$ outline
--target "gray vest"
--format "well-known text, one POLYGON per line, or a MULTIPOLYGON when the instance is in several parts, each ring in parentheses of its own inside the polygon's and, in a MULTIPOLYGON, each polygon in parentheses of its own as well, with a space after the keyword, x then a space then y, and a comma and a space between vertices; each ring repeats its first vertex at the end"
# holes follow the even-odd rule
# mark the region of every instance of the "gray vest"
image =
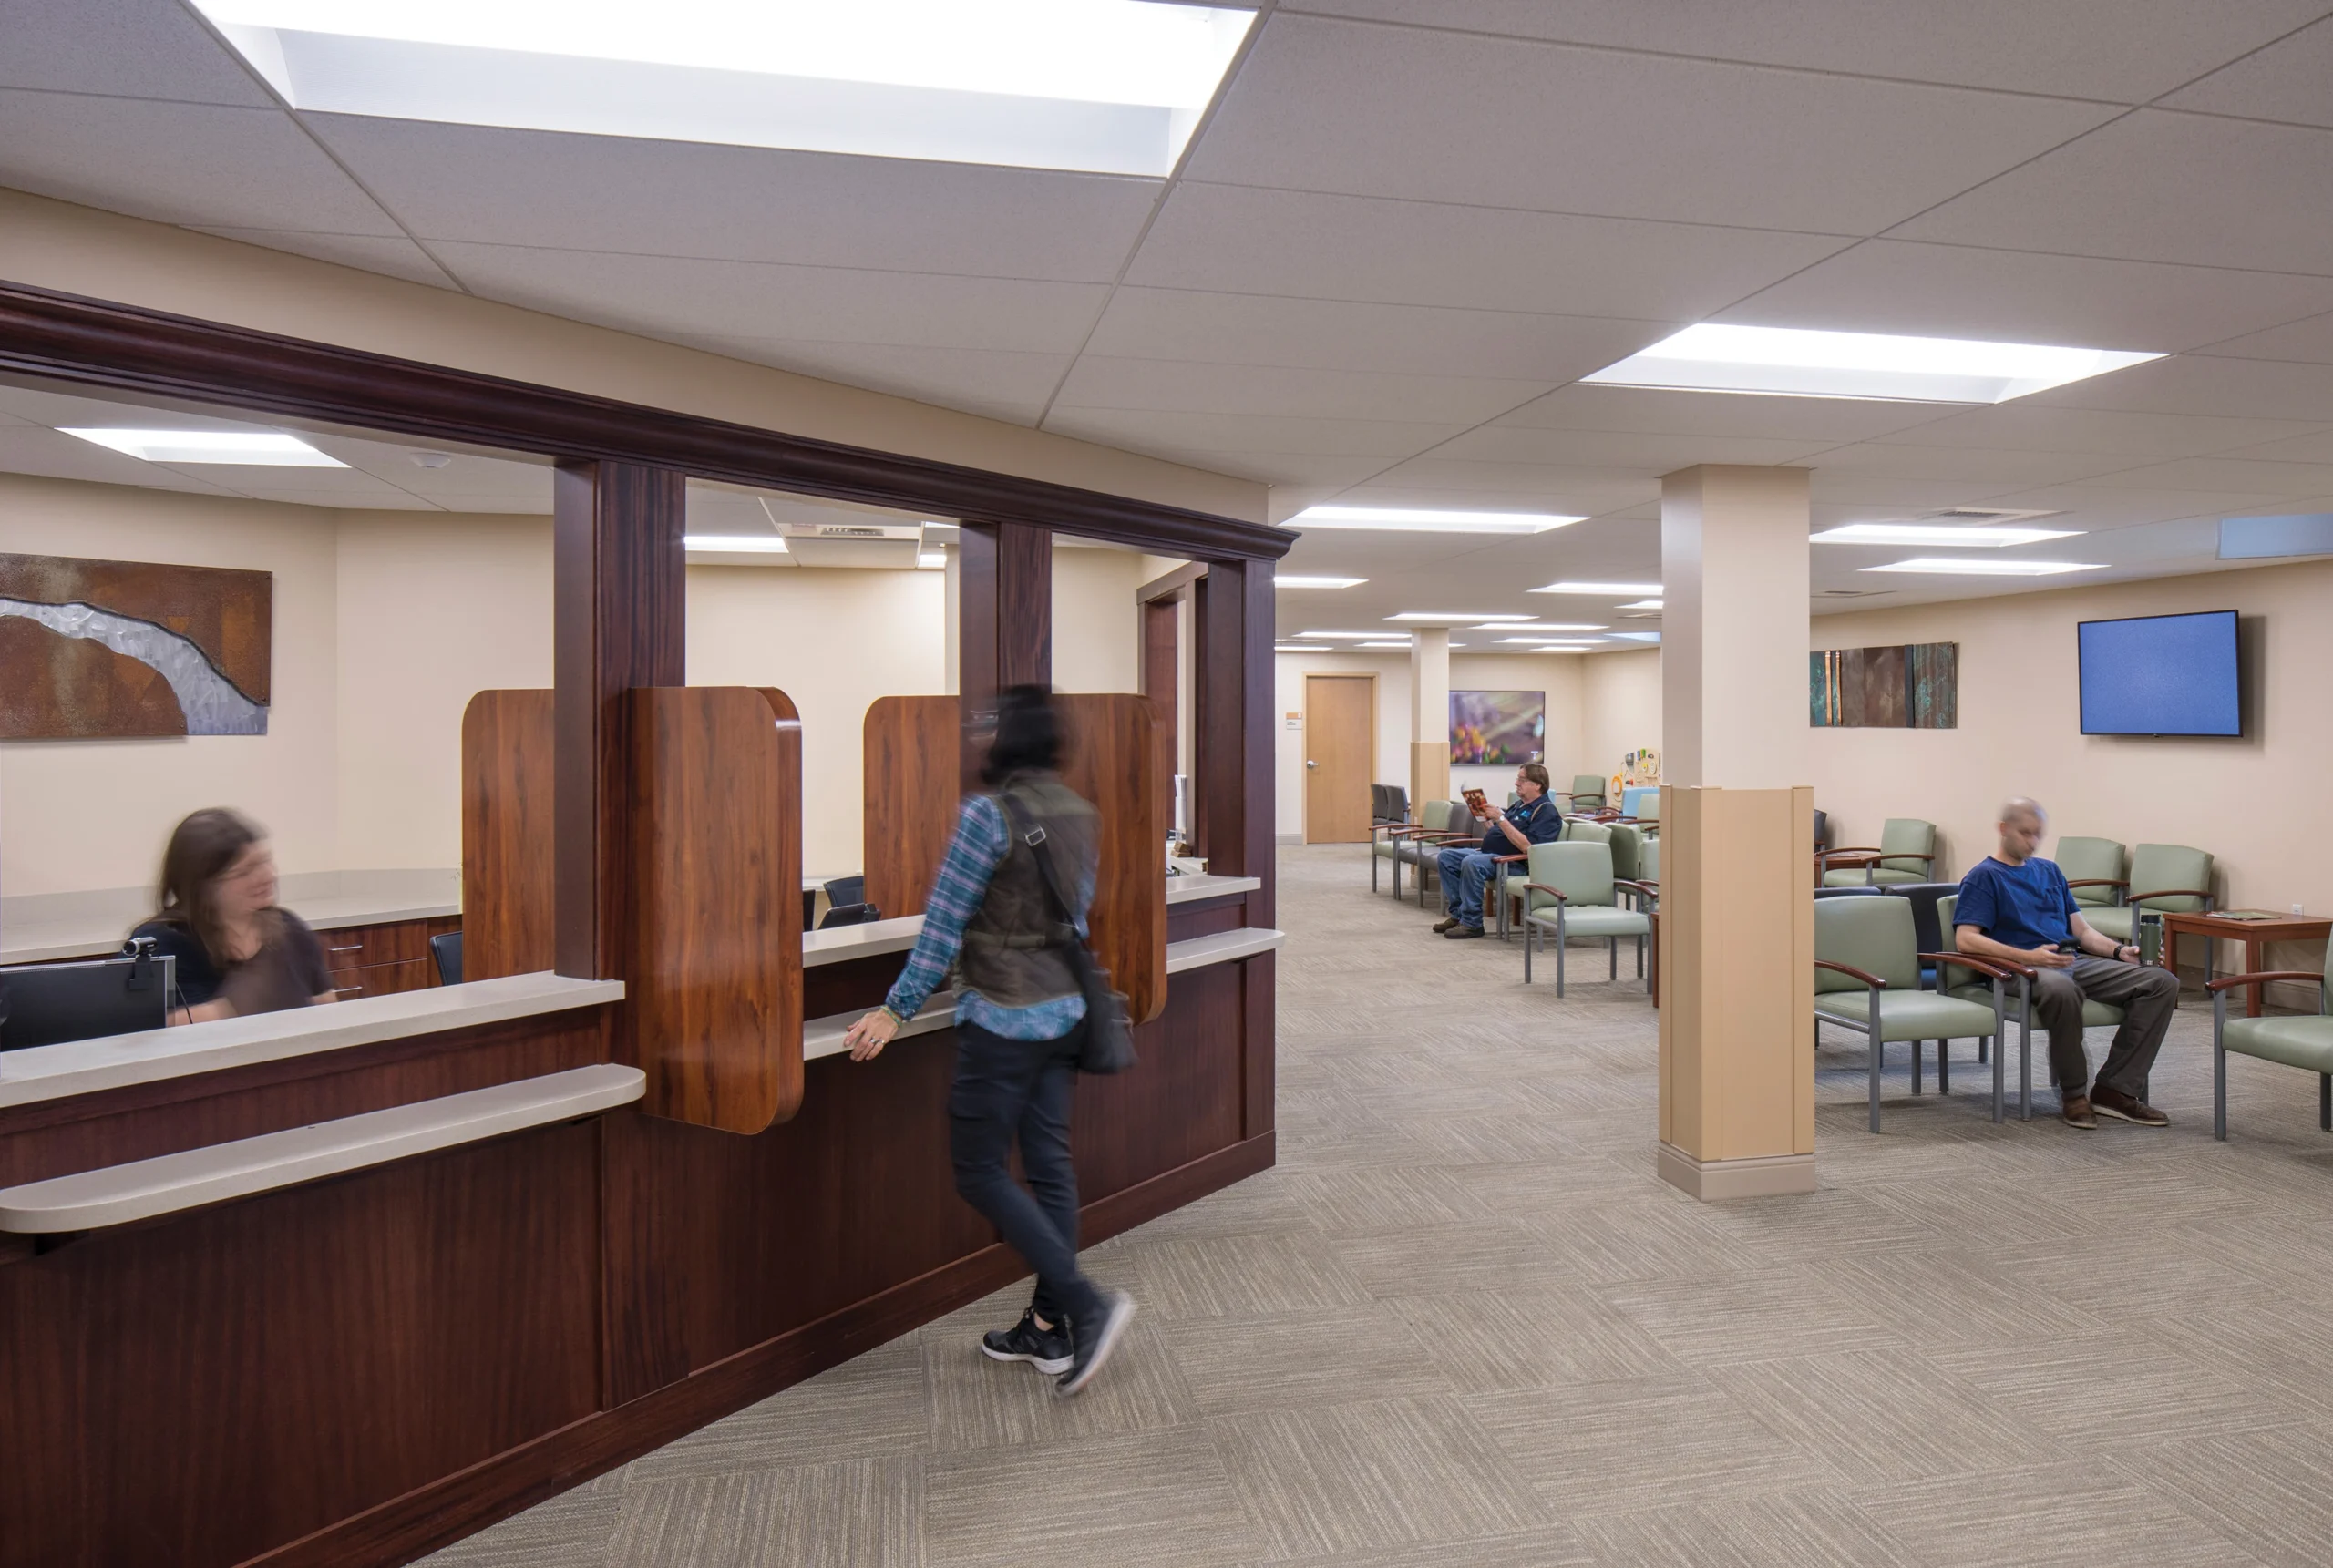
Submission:
POLYGON ((1098 866, 1099 833, 1096 809, 1049 772, 1028 772, 1009 776, 999 794, 1009 798, 1013 810, 1007 819, 1007 854, 992 877, 982 905, 967 923, 957 967, 958 981, 1000 1007, 1019 1008, 1078 993, 1079 987, 1064 955, 1050 944, 1058 925, 1033 850, 1019 837, 1033 825, 1043 825, 1055 871, 1066 897, 1074 900, 1098 866))

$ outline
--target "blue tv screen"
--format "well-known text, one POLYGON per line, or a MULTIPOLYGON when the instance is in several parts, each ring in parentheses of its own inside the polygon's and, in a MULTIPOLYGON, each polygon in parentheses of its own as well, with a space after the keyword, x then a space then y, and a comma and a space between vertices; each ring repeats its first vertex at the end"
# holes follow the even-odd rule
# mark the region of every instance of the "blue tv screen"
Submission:
POLYGON ((2085 734, 2163 736, 2235 736, 2241 733, 2236 612, 2222 611, 2081 622, 2078 629, 2081 732, 2085 734))

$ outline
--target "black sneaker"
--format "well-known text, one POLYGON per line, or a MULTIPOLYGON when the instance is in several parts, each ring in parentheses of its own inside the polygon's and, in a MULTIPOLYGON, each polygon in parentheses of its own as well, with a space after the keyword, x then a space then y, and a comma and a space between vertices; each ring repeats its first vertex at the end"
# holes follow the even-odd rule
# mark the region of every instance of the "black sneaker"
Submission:
POLYGON ((1122 1291, 1105 1293, 1105 1313, 1097 1332, 1076 1337, 1072 1368, 1055 1384, 1056 1394, 1066 1397, 1080 1393, 1108 1360, 1136 1310, 1132 1298, 1122 1291))
POLYGON ((1070 1370, 1074 1362, 1073 1343, 1066 1323, 1058 1323, 1049 1330, 1036 1326, 1034 1308, 1030 1307, 1012 1329, 985 1333, 981 1346, 983 1354, 999 1361, 1019 1361, 1030 1363, 1039 1374, 1056 1375, 1070 1370))
POLYGON ((1469 939, 1482 938, 1486 934, 1481 926, 1455 922, 1451 928, 1444 932, 1444 939, 1469 939))

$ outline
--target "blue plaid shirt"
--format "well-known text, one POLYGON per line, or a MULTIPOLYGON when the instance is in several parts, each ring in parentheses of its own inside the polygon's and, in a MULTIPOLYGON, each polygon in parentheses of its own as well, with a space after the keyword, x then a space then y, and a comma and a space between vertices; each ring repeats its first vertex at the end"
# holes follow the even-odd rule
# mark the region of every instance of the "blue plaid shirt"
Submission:
MULTIPOLYGON (((884 1007, 900 1020, 910 1020, 944 979, 961 950, 965 926, 982 904, 992 878, 1009 848, 1003 813, 992 796, 977 795, 963 802, 957 828, 938 871, 917 943, 900 976, 885 999, 884 1007)), ((1055 1039, 1066 1034, 1085 1014, 1084 996, 1073 994, 1021 1008, 1000 1007, 968 987, 958 995, 957 1018, 1007 1039, 1033 1040, 1055 1039)), ((1085 915, 1094 892, 1091 877, 1073 891, 1078 929, 1086 932, 1085 915)))

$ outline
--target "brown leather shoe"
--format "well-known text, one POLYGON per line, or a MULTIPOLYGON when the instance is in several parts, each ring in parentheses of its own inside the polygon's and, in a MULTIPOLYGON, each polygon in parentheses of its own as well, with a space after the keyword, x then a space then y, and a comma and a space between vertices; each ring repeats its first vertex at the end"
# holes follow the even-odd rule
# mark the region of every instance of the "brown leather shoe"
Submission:
POLYGON ((2063 1099, 2061 1108, 2061 1119, 2068 1126, 2081 1130, 2097 1130, 2098 1123, 2091 1101, 2085 1097, 2077 1095, 2063 1099))
POLYGON ((1437 934, 1445 933, 1462 923, 1457 917, 1452 915, 1434 925, 1431 929, 1437 934))
POLYGON ((2169 1124, 2169 1116, 2147 1103, 2104 1084, 2093 1086, 2091 1103, 2097 1112, 2143 1126, 2163 1127, 2169 1124))

